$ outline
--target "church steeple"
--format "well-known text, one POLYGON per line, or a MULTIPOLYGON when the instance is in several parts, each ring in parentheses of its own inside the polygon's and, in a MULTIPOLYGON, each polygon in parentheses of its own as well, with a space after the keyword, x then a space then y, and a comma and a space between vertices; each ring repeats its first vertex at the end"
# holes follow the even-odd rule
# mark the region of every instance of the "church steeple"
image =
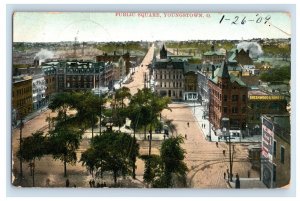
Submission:
POLYGON ((164 44, 163 43, 162 49, 160 51, 160 59, 167 59, 167 51, 164 44))
POLYGON ((221 78, 229 78, 230 80, 230 76, 228 70, 227 62, 225 61, 223 61, 219 71, 218 70, 218 74, 217 76, 221 78))

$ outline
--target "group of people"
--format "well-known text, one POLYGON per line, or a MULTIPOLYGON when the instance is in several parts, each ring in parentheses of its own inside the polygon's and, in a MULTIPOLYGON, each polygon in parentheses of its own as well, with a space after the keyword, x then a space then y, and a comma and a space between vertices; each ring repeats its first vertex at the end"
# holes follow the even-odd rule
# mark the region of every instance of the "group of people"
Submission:
POLYGON ((96 185, 95 182, 94 178, 93 180, 92 178, 89 182, 89 184, 91 188, 96 188, 94 187, 98 188, 107 187, 106 182, 100 184, 98 181, 96 185))
MULTIPOLYGON (((68 178, 66 181, 66 187, 70 187, 70 182, 68 178)), ((73 186, 75 189, 77 187, 75 183, 73 186)))

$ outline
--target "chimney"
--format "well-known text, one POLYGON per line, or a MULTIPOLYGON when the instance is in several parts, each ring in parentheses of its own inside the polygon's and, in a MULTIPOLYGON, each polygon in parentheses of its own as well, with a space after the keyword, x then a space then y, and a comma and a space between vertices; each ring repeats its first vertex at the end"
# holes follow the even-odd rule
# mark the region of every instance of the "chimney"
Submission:
POLYGON ((247 50, 247 54, 249 57, 250 52, 251 51, 247 50))
POLYGON ((216 66, 212 65, 212 79, 214 79, 214 75, 215 67, 216 66))

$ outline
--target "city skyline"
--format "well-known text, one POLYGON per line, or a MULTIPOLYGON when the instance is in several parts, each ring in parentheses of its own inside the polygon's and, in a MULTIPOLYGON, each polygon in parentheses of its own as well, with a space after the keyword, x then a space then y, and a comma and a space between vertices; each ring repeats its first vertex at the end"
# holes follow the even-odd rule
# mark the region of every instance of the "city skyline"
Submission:
POLYGON ((195 12, 175 13, 168 12, 162 13, 138 12, 139 13, 125 12, 95 13, 87 12, 15 12, 13 19, 13 42, 50 42, 73 41, 76 37, 78 41, 93 41, 98 42, 121 41, 129 41, 182 40, 245 40, 255 38, 291 38, 291 22, 289 13, 199 13, 195 12))

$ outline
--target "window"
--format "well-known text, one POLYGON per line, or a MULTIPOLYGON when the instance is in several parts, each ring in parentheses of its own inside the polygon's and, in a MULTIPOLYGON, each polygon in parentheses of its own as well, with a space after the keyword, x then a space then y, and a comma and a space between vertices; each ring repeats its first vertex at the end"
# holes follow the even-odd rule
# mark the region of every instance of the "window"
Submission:
POLYGON ((276 165, 273 164, 273 181, 276 182, 276 165))
POLYGON ((232 113, 238 113, 238 108, 236 107, 232 107, 232 113))
POLYGON ((285 152, 285 148, 281 146, 280 153, 280 161, 283 165, 284 163, 284 158, 285 152))
POLYGON ((245 102, 246 102, 246 95, 243 95, 242 97, 242 101, 245 102))
POLYGON ((232 95, 232 101, 238 101, 238 95, 232 95))
POLYGON ((275 140, 273 143, 273 157, 276 158, 277 147, 277 143, 275 140))
POLYGON ((226 102, 227 102, 227 95, 224 95, 223 97, 223 101, 226 102))

